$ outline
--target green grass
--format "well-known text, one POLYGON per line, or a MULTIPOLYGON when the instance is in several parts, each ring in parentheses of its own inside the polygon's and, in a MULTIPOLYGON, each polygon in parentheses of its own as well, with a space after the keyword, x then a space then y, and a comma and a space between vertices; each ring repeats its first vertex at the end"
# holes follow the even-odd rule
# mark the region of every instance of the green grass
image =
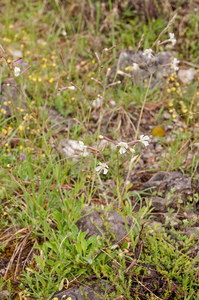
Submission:
MULTIPOLYGON (((176 79, 169 81, 163 90, 148 91, 138 86, 130 88, 130 80, 126 79, 124 90, 121 85, 106 87, 106 71, 116 63, 118 51, 128 48, 136 49, 143 33, 144 37, 140 50, 149 49, 177 11, 178 15, 170 30, 177 38, 176 55, 179 59, 197 63, 198 55, 198 17, 194 12, 195 2, 190 0, 191 7, 185 16, 179 1, 174 8, 169 2, 170 10, 166 7, 156 4, 159 16, 151 16, 147 9, 138 16, 135 8, 122 5, 117 8, 115 1, 61 1, 27 1, 19 2, 1 1, 1 44, 5 51, 0 68, 0 82, 13 76, 19 87, 20 93, 24 95, 28 107, 27 114, 8 118, 0 113, 0 255, 4 261, 11 261, 10 266, 0 281, 0 290, 10 290, 10 299, 51 299, 54 293, 79 282, 85 284, 95 279, 106 279, 114 288, 110 291, 106 291, 106 299, 114 299, 122 295, 126 299, 198 299, 198 256, 191 258, 190 249, 197 243, 194 237, 188 238, 180 231, 173 228, 169 232, 164 225, 161 233, 155 228, 149 228, 149 221, 151 217, 150 196, 148 200, 130 184, 123 188, 126 176, 134 165, 129 163, 132 157, 131 153, 124 157, 118 156, 118 152, 107 147, 101 156, 91 153, 87 159, 79 158, 78 162, 63 157, 57 147, 58 140, 62 138, 84 141, 84 144, 96 148, 100 141, 99 134, 108 134, 109 138, 129 142, 134 139, 140 128, 133 127, 132 136, 126 141, 122 136, 122 128, 131 121, 135 124, 144 108, 146 99, 147 107, 157 105, 160 111, 154 110, 153 115, 161 126, 162 114, 169 111, 169 104, 172 99, 172 111, 181 116, 187 127, 183 136, 177 131, 175 140, 167 143, 164 136, 158 140, 168 154, 161 162, 162 170, 180 171, 194 178, 198 168, 198 157, 197 153, 186 165, 187 149, 193 149, 193 143, 198 141, 198 131, 190 132, 189 127, 198 122, 198 85, 197 80, 187 86, 180 84, 181 92, 171 91, 176 85, 176 79), (125 219, 133 215, 134 223, 130 229, 127 225, 128 238, 122 243, 112 244, 111 238, 93 236, 87 240, 85 232, 81 232, 76 225, 88 204, 95 206, 99 210, 119 210, 125 219), (67 132, 60 132, 48 122, 48 117, 39 108, 45 105, 55 108, 66 118, 75 118, 81 122, 70 127, 67 132), (11 54, 16 50, 22 51, 23 61, 32 67, 22 76, 14 77, 12 69, 15 58, 11 54), (97 119, 93 114, 92 102, 100 95, 104 97, 105 104, 97 113, 97 119), (94 173, 97 163, 110 161, 108 175, 94 173), (59 88, 71 86, 71 81, 80 89, 68 90, 58 93, 59 88), (115 108, 108 107, 110 99, 116 102, 115 108), (154 270, 158 275, 154 281, 151 274, 154 270), (107 52, 102 50, 115 45, 114 49, 107 52), (114 187, 110 188, 107 179, 114 182, 114 187), (143 287, 148 279, 150 283, 147 289, 143 287), (99 55, 101 62, 100 67, 95 52, 99 55), (100 81, 101 85, 96 84, 92 77, 100 81), (187 112, 183 112, 183 106, 180 101, 186 106, 187 112), (24 265, 16 262, 27 259, 24 265), (25 161, 21 159, 22 153, 26 156, 25 161), (139 252, 138 245, 143 245, 139 252)), ((185 211, 195 206, 198 200, 196 192, 194 200, 190 198, 183 208, 185 211)), ((141 154, 145 149, 135 145, 136 155, 141 154)), ((190 220, 184 227, 194 226, 194 221, 190 220)), ((164 32, 161 40, 168 39, 168 32, 164 32)), ((172 114, 167 123, 173 124, 172 114)), ((143 171, 150 172, 150 167, 143 171)))

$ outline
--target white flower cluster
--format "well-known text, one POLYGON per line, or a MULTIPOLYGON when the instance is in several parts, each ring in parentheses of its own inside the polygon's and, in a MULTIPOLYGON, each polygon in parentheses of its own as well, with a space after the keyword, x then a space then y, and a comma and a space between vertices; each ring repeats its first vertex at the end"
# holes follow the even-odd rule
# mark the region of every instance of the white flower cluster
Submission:
POLYGON ((174 33, 169 33, 170 38, 169 41, 171 41, 173 46, 176 44, 176 40, 174 36, 174 33))
MULTIPOLYGON (((115 146, 120 148, 119 151, 119 152, 121 155, 125 154, 129 149, 133 154, 135 151, 135 150, 129 147, 129 145, 125 142, 120 142, 115 146)), ((108 172, 108 167, 107 163, 103 163, 99 162, 97 167, 95 168, 96 172, 102 173, 100 172, 103 171, 103 174, 107 174, 108 172)), ((132 143, 137 143, 139 142, 145 145, 146 148, 149 144, 149 137, 144 135, 141 135, 139 140, 138 140, 132 143)), ((102 138, 104 137, 99 136, 102 138)), ((132 163, 134 160, 133 158, 132 163)), ((137 158, 137 157, 138 156, 134 157, 137 158)))

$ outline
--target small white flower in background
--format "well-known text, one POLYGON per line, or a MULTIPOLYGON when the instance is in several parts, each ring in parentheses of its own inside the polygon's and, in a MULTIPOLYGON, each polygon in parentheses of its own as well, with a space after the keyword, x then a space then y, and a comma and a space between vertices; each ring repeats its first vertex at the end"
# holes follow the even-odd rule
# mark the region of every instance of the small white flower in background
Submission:
POLYGON ((117 144, 116 147, 120 147, 119 153, 121 154, 125 154, 128 149, 129 148, 127 143, 123 142, 121 142, 117 144))
POLYGON ((63 36, 66 36, 67 34, 65 30, 63 30, 62 33, 63 36))
POLYGON ((109 167, 104 163, 99 162, 98 164, 99 166, 95 168, 96 172, 102 173, 101 172, 103 169, 103 174, 107 174, 108 173, 108 169, 109 167))
POLYGON ((137 63, 133 63, 132 70, 138 70, 139 69, 139 65, 137 63))
POLYGON ((146 134, 146 136, 142 135, 141 134, 140 139, 139 141, 145 145, 146 148, 149 144, 148 140, 149 142, 149 138, 146 134))
POLYGON ((19 67, 15 67, 14 70, 14 74, 16 77, 19 76, 21 71, 19 67))
POLYGON ((176 65, 179 64, 180 61, 176 59, 178 58, 174 58, 172 63, 171 64, 171 68, 175 69, 173 70, 175 71, 179 70, 179 67, 176 65))
POLYGON ((174 36, 174 33, 169 33, 170 39, 169 39, 172 43, 173 47, 176 43, 176 40, 174 36))
POLYGON ((144 56, 147 55, 149 59, 153 57, 153 53, 152 55, 153 50, 151 49, 146 49, 143 53, 144 56))

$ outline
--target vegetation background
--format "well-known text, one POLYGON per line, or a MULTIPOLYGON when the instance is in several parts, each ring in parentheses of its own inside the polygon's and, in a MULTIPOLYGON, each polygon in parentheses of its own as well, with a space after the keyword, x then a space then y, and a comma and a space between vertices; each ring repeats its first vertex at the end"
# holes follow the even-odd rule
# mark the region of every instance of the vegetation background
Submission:
MULTIPOLYGON (((0 135, 0 277, 0 299, 52 299, 55 293, 64 289, 105 281, 110 283, 110 287, 105 289, 103 296, 97 295, 103 299, 199 299, 198 254, 194 255, 192 249, 198 244, 198 235, 189 237, 185 233, 187 226, 198 228, 197 192, 198 152, 194 145, 198 140, 198 76, 188 84, 179 83, 182 94, 176 92, 179 77, 165 81, 165 87, 149 91, 141 86, 133 86, 130 79, 126 78, 125 84, 107 87, 107 68, 115 68, 119 51, 137 49, 140 42, 140 50, 150 49, 176 13, 176 17, 168 30, 174 34, 177 41, 174 50, 166 44, 161 46, 158 51, 171 51, 180 61, 180 67, 198 70, 199 46, 199 2, 195 0, 146 0, 102 1, 84 0, 80 1, 42 0, 28 1, 2 0, 0 4, 1 50, 0 79, 2 83, 2 95, 5 84, 15 88, 25 101, 25 108, 14 106, 10 115, 6 115, 3 105, 6 99, 1 96, 0 135), (153 135, 170 155, 161 159, 161 168, 149 163, 139 167, 139 184, 126 187, 124 195, 119 192, 125 183, 130 157, 120 157, 108 147, 103 151, 103 162, 114 162, 107 175, 95 173, 95 169, 100 159, 94 150, 85 160, 80 154, 78 160, 63 156, 58 146, 61 139, 73 140, 95 148, 99 146, 99 135, 108 133, 110 139, 131 142, 139 134, 153 135), (149 221, 152 215, 150 197, 143 196, 140 191, 141 185, 159 171, 179 171, 192 178, 193 194, 185 203, 179 202, 177 210, 167 209, 171 217, 176 217, 179 212, 193 210, 197 218, 183 220, 181 227, 171 226, 169 230, 165 221, 161 231, 149 228, 149 221), (88 240, 85 232, 81 232, 76 224, 89 204, 99 210, 119 210, 125 221, 132 215, 135 221, 133 228, 127 228, 128 234, 123 241, 113 243, 110 237, 91 236, 88 240), (185 125, 180 133, 174 130, 175 140, 167 141, 162 117, 166 111, 169 115, 168 123, 171 127, 180 121, 185 125), (48 114, 49 108, 53 108, 63 115, 64 130, 55 124, 48 114), (16 65, 26 72, 16 77, 13 71, 16 65), (154 130, 152 134, 147 111, 152 113, 154 130), (97 99, 104 99, 97 108, 92 102, 97 99), (133 122, 135 130, 129 131, 128 122, 133 122), (110 189, 110 180, 116 184, 110 189), (114 121, 110 128, 110 122, 114 115, 114 121), (145 126, 138 122, 139 116, 145 126), (10 78, 14 78, 14 82, 9 83, 10 78), (18 57, 23 59, 19 64, 18 57)), ((168 39, 168 31, 161 36, 162 41, 168 39)), ((145 150, 136 148, 136 154, 142 154, 145 150)), ((156 44, 153 49, 155 55, 157 50, 156 44)))

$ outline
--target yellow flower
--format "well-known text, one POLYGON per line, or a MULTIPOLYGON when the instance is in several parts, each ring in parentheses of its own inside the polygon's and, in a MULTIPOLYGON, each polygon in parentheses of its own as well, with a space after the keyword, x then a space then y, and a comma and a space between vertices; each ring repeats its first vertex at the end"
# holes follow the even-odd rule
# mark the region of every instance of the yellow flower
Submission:
POLYGON ((167 89, 168 94, 171 90, 169 89, 167 89))
POLYGON ((199 95, 199 92, 197 92, 196 95, 199 95))
POLYGON ((23 149, 23 146, 21 144, 19 148, 22 149, 23 149))
POLYGON ((42 81, 41 78, 38 78, 38 82, 41 82, 42 81))
POLYGON ((45 62, 47 62, 47 59, 44 57, 41 59, 45 62))
POLYGON ((54 78, 52 78, 48 81, 51 83, 53 83, 54 78))
POLYGON ((174 112, 172 115, 173 118, 176 118, 177 116, 174 112))
POLYGON ((22 131, 23 130, 23 126, 20 125, 19 127, 19 131, 22 131))
POLYGON ((47 67, 45 63, 42 67, 45 68, 47 67))
POLYGON ((10 126, 7 128, 10 130, 13 128, 10 126))
POLYGON ((7 130, 6 129, 2 129, 2 133, 7 134, 7 130))
POLYGON ((8 151, 6 152, 10 152, 10 149, 9 148, 5 149, 8 151))
POLYGON ((37 82, 37 78, 35 76, 32 80, 35 82, 36 80, 37 82))
POLYGON ((132 69, 132 67, 130 66, 126 67, 125 70, 128 71, 128 70, 131 71, 132 69))
POLYGON ((29 79, 33 78, 32 77, 32 75, 29 75, 29 79))
POLYGON ((40 129, 37 129, 38 132, 40 132, 40 129))
POLYGON ((73 96, 71 99, 72 101, 76 99, 74 98, 73 96))
POLYGON ((145 79, 144 82, 147 82, 147 79, 145 79))
POLYGON ((177 81, 176 84, 177 87, 180 85, 177 81))
POLYGON ((9 144, 7 143, 4 145, 7 147, 9 147, 9 144))
POLYGON ((1 111, 2 114, 6 114, 6 110, 2 108, 1 111))
POLYGON ((55 67, 56 65, 56 63, 53 63, 52 66, 55 67))
POLYGON ((12 24, 11 24, 9 25, 9 29, 11 29, 15 26, 12 24))
POLYGON ((7 164, 7 168, 10 168, 11 167, 10 164, 7 164))
POLYGON ((173 105, 172 101, 171 103, 170 101, 169 106, 172 107, 173 105))
POLYGON ((52 55, 51 58, 52 60, 56 57, 52 55))
POLYGON ((95 62, 95 60, 92 60, 93 65, 95 62))
POLYGON ((173 86, 172 91, 176 91, 176 88, 174 87, 173 86))

